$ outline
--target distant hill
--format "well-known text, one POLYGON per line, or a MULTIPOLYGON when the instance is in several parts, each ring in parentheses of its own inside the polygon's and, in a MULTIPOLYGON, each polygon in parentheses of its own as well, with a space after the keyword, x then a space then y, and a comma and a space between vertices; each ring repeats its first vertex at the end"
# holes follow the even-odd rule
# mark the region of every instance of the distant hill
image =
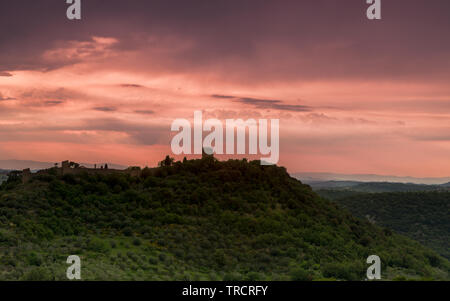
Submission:
POLYGON ((322 181, 304 182, 303 180, 304 183, 309 185, 314 189, 324 189, 345 188, 350 188, 358 185, 362 183, 363 182, 351 181, 322 181))
MULTIPOLYGON (((28 168, 32 170, 40 170, 49 168, 54 167, 55 163, 61 164, 61 162, 44 162, 25 160, 0 160, 0 169, 17 170, 22 170, 28 168)), ((124 169, 128 167, 111 163, 107 163, 110 169, 124 169)), ((93 167, 95 164, 85 163, 81 163, 82 166, 89 167, 93 167)), ((97 166, 103 165, 106 163, 98 163, 97 166)))
POLYGON ((369 182, 382 182, 405 183, 422 184, 435 185, 442 184, 450 182, 450 177, 434 178, 421 178, 409 177, 387 176, 383 175, 363 174, 347 174, 325 173, 293 173, 292 176, 298 179, 307 184, 315 182, 338 181, 346 181, 369 182))
POLYGON ((64 280, 66 271, 65 256, 77 253, 83 260, 83 279, 88 280, 305 280, 320 279, 365 280, 367 267, 366 258, 374 253, 382 258, 382 278, 387 280, 399 277, 449 280, 449 262, 435 252, 408 238, 355 217, 334 203, 320 197, 308 186, 289 176, 284 168, 273 166, 261 166, 259 161, 233 160, 220 162, 209 156, 199 160, 189 160, 174 163, 170 160, 165 160, 167 166, 143 170, 138 177, 118 173, 106 175, 85 173, 77 175, 58 176, 56 172, 36 176, 24 184, 18 176, 12 176, 0 188, 0 280, 64 280))
POLYGON ((450 186, 442 185, 432 185, 405 183, 376 182, 367 182, 345 181, 327 181, 323 182, 313 182, 308 184, 316 191, 321 190, 345 191, 360 192, 378 193, 387 192, 403 192, 426 191, 446 191, 450 190, 450 186))
MULTIPOLYGON (((400 233, 422 242, 424 244, 435 250, 445 257, 450 258, 450 192, 420 192, 388 193, 355 193, 351 194, 340 191, 336 191, 333 198, 337 203, 343 206, 357 216, 367 218, 382 226, 388 227, 400 233)), ((334 192, 329 190, 327 191, 318 191, 322 196, 332 198, 334 192)))

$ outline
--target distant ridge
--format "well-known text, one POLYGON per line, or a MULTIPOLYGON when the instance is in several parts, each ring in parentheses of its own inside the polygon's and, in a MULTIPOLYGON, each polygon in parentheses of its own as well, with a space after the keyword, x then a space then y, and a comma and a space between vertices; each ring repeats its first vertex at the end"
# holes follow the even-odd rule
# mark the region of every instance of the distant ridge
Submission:
POLYGON ((423 184, 434 185, 438 185, 445 184, 449 185, 450 177, 434 178, 425 178, 405 177, 384 175, 366 174, 348 174, 326 173, 304 172, 299 173, 293 173, 292 176, 307 184, 309 183, 329 181, 346 181, 369 182, 381 182, 404 183, 423 184))
MULTIPOLYGON (((54 166, 55 162, 44 162, 28 160, 0 160, 0 169, 11 170, 22 170, 28 168, 32 170, 37 170, 46 169, 54 166)), ((97 163, 97 168, 101 165, 108 164, 109 168, 114 169, 125 169, 128 167, 121 165, 105 162, 101 162, 97 163)), ((80 165, 90 168, 94 168, 94 164, 88 163, 80 163, 80 165)), ((60 162, 57 163, 60 165, 60 162)))

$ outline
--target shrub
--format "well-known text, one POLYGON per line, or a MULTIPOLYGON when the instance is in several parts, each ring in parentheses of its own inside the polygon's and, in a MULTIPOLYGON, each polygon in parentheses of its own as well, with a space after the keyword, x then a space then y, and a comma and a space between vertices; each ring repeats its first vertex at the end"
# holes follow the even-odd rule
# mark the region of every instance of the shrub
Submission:
POLYGON ((107 244, 103 241, 99 239, 92 239, 88 244, 88 249, 92 251, 101 253, 105 253, 109 251, 109 248, 107 244))
POLYGON ((32 252, 27 257, 27 261, 29 265, 34 266, 40 266, 42 263, 42 258, 38 255, 36 253, 32 252))
POLYGON ((127 227, 123 229, 123 234, 126 236, 132 236, 133 234, 133 232, 131 228, 129 227, 127 227))
POLYGON ((26 281, 48 281, 53 279, 48 271, 48 269, 42 268, 32 268, 31 270, 25 273, 21 280, 26 281))
POLYGON ((290 272, 290 279, 293 281, 311 281, 313 277, 309 271, 304 269, 300 267, 296 268, 290 272))

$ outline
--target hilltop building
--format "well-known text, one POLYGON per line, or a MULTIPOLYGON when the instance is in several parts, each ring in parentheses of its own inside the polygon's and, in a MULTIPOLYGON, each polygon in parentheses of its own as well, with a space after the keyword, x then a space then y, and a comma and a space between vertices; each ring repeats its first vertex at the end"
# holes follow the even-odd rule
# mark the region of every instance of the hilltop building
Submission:
POLYGON ((141 172, 141 167, 129 167, 123 170, 115 169, 109 169, 106 163, 104 168, 97 168, 97 164, 94 165, 94 168, 87 168, 77 163, 66 160, 61 163, 61 167, 57 167, 55 163, 55 167, 38 171, 36 173, 32 173, 30 169, 25 169, 20 173, 22 177, 22 182, 25 183, 31 180, 34 176, 53 173, 56 171, 56 174, 63 176, 63 175, 72 174, 76 175, 77 174, 87 173, 92 174, 128 174, 132 176, 140 176, 141 172))

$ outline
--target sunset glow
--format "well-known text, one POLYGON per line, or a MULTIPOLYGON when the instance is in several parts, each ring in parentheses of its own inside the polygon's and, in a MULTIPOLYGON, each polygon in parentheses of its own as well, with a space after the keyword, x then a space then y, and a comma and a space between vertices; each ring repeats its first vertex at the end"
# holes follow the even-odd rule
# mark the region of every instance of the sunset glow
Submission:
POLYGON ((101 1, 85 1, 85 20, 73 24, 57 12, 66 6, 44 1, 45 5, 31 4, 29 11, 19 10, 21 0, 0 10, 2 14, 18 14, 13 24, 1 24, 0 55, 0 158, 57 162, 67 159, 90 163, 106 161, 124 165, 155 166, 170 150, 170 123, 177 118, 192 118, 194 110, 202 110, 206 118, 280 118, 280 163, 291 171, 392 174, 406 176, 441 177, 450 175, 450 22, 448 1, 386 1, 384 22, 370 23, 363 14, 364 1, 347 1, 342 7, 332 1, 312 1, 307 5, 287 0, 285 6, 274 6, 274 1, 242 1, 221 1, 222 5, 208 5, 208 1, 154 1, 131 1, 126 9, 120 4, 107 6, 101 1), (34 10, 43 11, 40 16, 34 10), (419 10, 423 15, 415 16, 419 10))

